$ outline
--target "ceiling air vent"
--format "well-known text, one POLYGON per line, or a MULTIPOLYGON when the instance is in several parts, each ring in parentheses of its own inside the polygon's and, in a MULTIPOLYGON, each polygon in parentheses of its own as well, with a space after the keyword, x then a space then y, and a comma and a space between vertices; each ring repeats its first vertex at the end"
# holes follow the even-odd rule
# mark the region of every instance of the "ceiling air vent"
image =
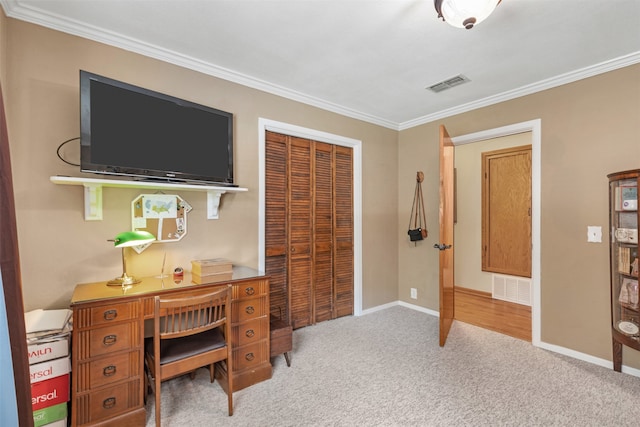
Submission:
POLYGON ((462 75, 457 76, 453 77, 428 87, 428 89, 436 93, 442 92, 443 91, 470 81, 468 78, 462 75))

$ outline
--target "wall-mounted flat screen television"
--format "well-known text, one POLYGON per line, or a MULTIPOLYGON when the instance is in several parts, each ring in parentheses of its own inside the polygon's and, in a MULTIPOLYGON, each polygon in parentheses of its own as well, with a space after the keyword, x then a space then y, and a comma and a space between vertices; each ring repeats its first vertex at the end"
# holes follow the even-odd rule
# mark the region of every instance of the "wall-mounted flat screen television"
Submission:
POLYGON ((233 115, 227 112, 80 70, 81 171, 103 174, 118 175, 145 179, 212 184, 234 185, 233 164, 233 115))

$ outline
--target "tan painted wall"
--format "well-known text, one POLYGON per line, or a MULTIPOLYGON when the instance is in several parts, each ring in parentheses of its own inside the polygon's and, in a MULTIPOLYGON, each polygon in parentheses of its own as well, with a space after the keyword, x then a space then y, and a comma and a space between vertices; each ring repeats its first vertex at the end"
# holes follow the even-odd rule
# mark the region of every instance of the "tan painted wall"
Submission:
MULTIPOLYGON (((608 226, 606 173, 638 167, 640 124, 640 66, 636 65, 543 92, 397 132, 355 120, 115 48, 7 18, 1 55, 7 66, 2 70, 12 155, 25 309, 65 307, 76 283, 108 279, 121 273, 120 254, 106 240, 129 227, 129 203, 140 191, 106 188, 104 192, 104 221, 86 223, 82 217, 82 190, 78 187, 55 186, 48 181, 51 174, 79 175, 77 169, 60 162, 54 154, 60 142, 78 135, 78 72, 81 68, 233 112, 235 117, 237 183, 249 189, 248 194, 224 195, 220 221, 204 220, 205 196, 201 193, 179 192, 194 208, 189 219, 189 235, 179 243, 156 245, 131 259, 131 271, 137 275, 155 274, 165 251, 169 265, 189 266, 190 259, 222 255, 245 265, 257 266, 257 123, 261 117, 363 140, 363 308, 370 308, 399 299, 438 311, 438 280, 437 251, 431 247, 438 241, 438 125, 444 123, 452 137, 538 118, 542 119, 541 264, 542 310, 542 341, 610 360, 608 245, 586 243, 586 225, 608 226), (406 231, 415 182, 415 172, 423 170, 429 237, 416 245, 409 242, 406 231), (418 287, 418 300, 409 299, 409 287, 418 287)), ((640 368, 639 353, 625 351, 625 363, 640 368)))
POLYGON ((462 145, 456 145, 455 150, 457 221, 454 226, 454 239, 455 255, 454 269, 455 285, 480 291, 492 293, 491 272, 482 272, 482 153, 506 148, 531 144, 531 132, 518 134, 462 145))
MULTIPOLYGON (((404 231, 409 213, 415 170, 423 169, 427 177, 425 185, 428 205, 429 238, 415 247, 402 234, 399 249, 399 298, 410 303, 409 288, 417 286, 424 291, 419 295, 418 304, 433 310, 438 310, 437 274, 438 268, 438 253, 432 247, 438 240, 437 194, 438 188, 438 126, 444 123, 452 137, 540 118, 542 125, 541 139, 541 337, 543 342, 557 345, 604 359, 611 359, 608 251, 607 243, 586 243, 587 225, 601 225, 605 234, 608 227, 608 183, 606 175, 611 172, 638 168, 640 157, 640 65, 635 65, 534 94, 419 126, 400 133, 399 154, 399 229, 404 231)), ((625 364, 640 368, 640 353, 625 350, 625 364)))
MULTIPOLYGON (((76 283, 107 280, 121 274, 121 253, 106 240, 130 228, 130 201, 145 190, 104 188, 104 221, 83 221, 83 187, 55 185, 48 180, 50 176, 60 174, 79 176, 79 168, 67 165, 57 158, 56 149, 62 141, 79 136, 78 70, 82 69, 235 113, 235 168, 237 183, 249 192, 223 195, 219 220, 206 220, 206 193, 183 191, 178 193, 194 207, 189 217, 188 235, 178 243, 155 244, 141 254, 129 256, 129 272, 141 276, 158 274, 163 255, 167 252, 167 265, 190 268, 190 260, 213 257, 227 257, 236 263, 256 267, 258 262, 258 121, 261 117, 360 140, 363 154, 363 305, 364 309, 397 300, 397 258, 389 254, 397 254, 397 212, 394 203, 397 186, 397 132, 325 111, 129 52, 12 19, 7 19, 8 94, 9 126, 25 304, 25 310, 66 307, 76 283)), ((66 150, 78 162, 77 151, 66 150)))

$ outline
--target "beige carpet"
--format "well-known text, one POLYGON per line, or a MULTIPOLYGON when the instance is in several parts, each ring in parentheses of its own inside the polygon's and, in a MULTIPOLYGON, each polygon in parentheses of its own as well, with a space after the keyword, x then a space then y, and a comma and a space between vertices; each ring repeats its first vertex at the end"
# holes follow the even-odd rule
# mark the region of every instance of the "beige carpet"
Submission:
MULTIPOLYGON (((438 347, 438 318, 399 306, 368 315, 342 318, 294 331, 294 347, 291 367, 287 367, 283 356, 275 359, 272 379, 234 393, 234 415, 228 418, 225 397, 219 385, 209 383, 207 370, 200 370, 194 381, 187 376, 164 382, 162 388, 162 422, 164 426, 469 426, 640 426, 640 378, 621 373, 536 348, 529 343, 455 321, 445 348, 438 347)), ((147 410, 147 426, 154 426, 153 396, 149 396, 147 410)))

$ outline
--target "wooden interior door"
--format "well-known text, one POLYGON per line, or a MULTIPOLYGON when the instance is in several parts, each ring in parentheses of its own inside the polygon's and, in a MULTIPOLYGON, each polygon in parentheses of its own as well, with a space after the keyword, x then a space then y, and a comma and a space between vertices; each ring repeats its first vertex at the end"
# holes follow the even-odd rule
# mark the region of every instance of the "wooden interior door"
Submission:
POLYGON ((482 267, 483 271, 531 278, 532 253, 531 218, 531 144, 526 146, 514 147, 482 153, 482 267))
POLYGON ((439 250, 439 345, 444 347, 454 316, 454 249, 453 245, 454 239, 453 221, 454 213, 454 146, 445 127, 441 124, 440 129, 440 187, 439 218, 439 243, 433 246, 439 250))
POLYGON ((352 149, 271 132, 266 133, 266 183, 265 260, 266 272, 271 278, 271 313, 278 318, 283 311, 294 329, 353 313, 353 193, 352 189, 353 173, 352 149))

